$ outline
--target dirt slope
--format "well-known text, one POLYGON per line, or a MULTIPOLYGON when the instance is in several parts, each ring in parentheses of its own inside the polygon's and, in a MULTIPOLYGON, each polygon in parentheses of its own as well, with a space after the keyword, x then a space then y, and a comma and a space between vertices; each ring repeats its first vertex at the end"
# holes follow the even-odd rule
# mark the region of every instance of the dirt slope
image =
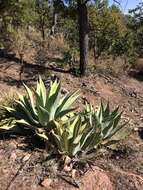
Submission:
MULTIPOLYGON (((120 149, 109 153, 104 153, 98 157, 98 155, 94 164, 108 172, 116 190, 143 190, 142 185, 138 179, 143 179, 143 82, 127 76, 125 76, 119 79, 108 76, 97 74, 81 78, 75 77, 69 74, 53 73, 59 76, 62 82, 62 86, 69 91, 80 89, 81 95, 79 102, 79 109, 82 109, 83 103, 87 98, 96 108, 102 98, 105 101, 110 101, 113 107, 119 105, 120 109, 124 111, 123 119, 129 120, 128 126, 131 130, 131 135, 120 143, 120 149)), ((26 143, 24 137, 16 138, 14 135, 13 139, 2 136, 0 142, 0 190, 13 189, 17 190, 44 189, 37 184, 47 175, 50 175, 50 171, 43 166, 39 161, 42 155, 40 149, 34 149, 32 142, 26 143), (30 155, 27 162, 23 160, 25 156, 30 155)), ((0 86, 1 92, 16 91, 23 91, 23 88, 19 82, 19 74, 20 66, 14 62, 8 62, 4 59, 0 59, 0 86)), ((37 78, 38 71, 28 69, 23 75, 23 81, 30 85, 35 83, 35 75, 37 78)))

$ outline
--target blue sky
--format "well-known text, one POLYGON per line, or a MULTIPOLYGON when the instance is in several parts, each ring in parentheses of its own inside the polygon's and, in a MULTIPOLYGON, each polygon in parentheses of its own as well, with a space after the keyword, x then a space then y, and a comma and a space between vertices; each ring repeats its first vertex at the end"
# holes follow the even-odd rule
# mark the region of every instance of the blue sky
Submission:
MULTIPOLYGON (((143 2, 143 0, 119 0, 121 3, 122 10, 126 13, 128 12, 128 9, 132 9, 136 7, 136 5, 137 5, 141 2, 143 2)), ((110 0, 111 5, 113 2, 113 0, 110 0)))

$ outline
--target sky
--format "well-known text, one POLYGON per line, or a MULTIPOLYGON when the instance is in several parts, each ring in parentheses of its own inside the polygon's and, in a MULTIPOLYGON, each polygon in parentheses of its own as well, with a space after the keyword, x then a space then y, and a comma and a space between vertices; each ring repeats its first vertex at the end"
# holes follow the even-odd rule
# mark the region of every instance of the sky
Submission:
MULTIPOLYGON (((143 0, 119 0, 121 3, 121 7, 123 11, 123 12, 127 13, 129 9, 133 9, 134 8, 141 2, 143 2, 143 0)), ((113 0, 110 0, 110 4, 114 3, 113 2, 113 0)))

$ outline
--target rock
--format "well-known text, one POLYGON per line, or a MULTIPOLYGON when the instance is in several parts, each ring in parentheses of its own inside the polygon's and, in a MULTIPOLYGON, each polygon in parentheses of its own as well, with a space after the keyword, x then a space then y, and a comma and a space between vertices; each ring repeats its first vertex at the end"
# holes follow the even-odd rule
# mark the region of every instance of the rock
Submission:
POLYGON ((87 98, 84 96, 81 97, 81 98, 84 104, 85 104, 86 101, 87 103, 87 98))
POLYGON ((14 152, 16 151, 12 151, 11 156, 10 154, 10 159, 11 161, 15 161, 17 157, 16 153, 14 152))
POLYGON ((113 186, 111 181, 106 172, 97 167, 92 167, 92 169, 88 171, 78 180, 75 179, 75 180, 78 184, 79 188, 78 186, 77 188, 72 185, 69 185, 69 183, 64 184, 60 183, 60 186, 58 183, 58 190, 79 190, 77 189, 86 190, 113 190, 113 186))
POLYGON ((16 149, 17 147, 17 142, 14 140, 10 142, 9 147, 12 149, 16 149))
POLYGON ((72 164, 68 165, 70 166, 66 165, 65 165, 63 170, 66 172, 68 172, 72 171, 72 164))
POLYGON ((64 165, 69 165, 71 163, 72 159, 68 156, 67 155, 64 159, 64 165))
POLYGON ((49 189, 51 185, 53 181, 53 180, 49 178, 47 178, 43 180, 41 184, 42 186, 48 189, 48 187, 49 189))
POLYGON ((141 190, 143 189, 143 177, 139 175, 132 173, 119 170, 118 172, 117 170, 117 176, 121 176, 119 178, 121 179, 123 183, 121 185, 122 190, 124 187, 124 189, 126 188, 126 184, 128 184, 128 189, 141 190))
POLYGON ((132 183, 132 187, 133 185, 135 190, 139 190, 143 189, 143 177, 142 177, 138 175, 132 174, 133 173, 129 174, 131 173, 127 174, 127 178, 130 183, 131 185, 132 183))
POLYGON ((75 169, 73 169, 72 172, 72 178, 75 179, 76 179, 76 178, 78 175, 78 171, 75 169))
POLYGON ((28 153, 28 154, 25 155, 23 159, 23 162, 25 162, 29 160, 31 156, 32 155, 28 153))
POLYGON ((65 95, 66 94, 70 92, 66 89, 64 88, 63 88, 61 90, 61 94, 65 95))
POLYGON ((133 130, 135 131, 133 132, 138 132, 139 128, 137 127, 136 126, 133 130))
POLYGON ((101 189, 108 190, 113 190, 112 182, 110 180, 105 171, 104 171, 97 167, 93 167, 93 170, 88 171, 82 178, 81 183, 81 187, 79 187, 83 190, 103 190, 101 189))

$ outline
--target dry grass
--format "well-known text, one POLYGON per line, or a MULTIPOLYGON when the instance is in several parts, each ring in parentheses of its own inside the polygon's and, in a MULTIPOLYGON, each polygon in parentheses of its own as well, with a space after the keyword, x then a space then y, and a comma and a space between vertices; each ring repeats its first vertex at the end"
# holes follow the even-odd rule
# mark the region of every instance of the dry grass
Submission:
POLYGON ((139 71, 143 72, 143 58, 139 58, 136 60, 135 69, 137 69, 139 71))
POLYGON ((130 66, 127 64, 125 59, 121 57, 116 57, 118 58, 114 59, 111 57, 105 59, 104 58, 100 58, 97 62, 95 66, 96 71, 102 73, 107 74, 111 74, 113 76, 117 77, 122 75, 126 73, 125 72, 129 69, 130 66))
POLYGON ((15 101, 14 101, 17 97, 16 93, 15 93, 12 91, 8 92, 9 93, 4 92, 2 93, 1 91, 0 96, 0 122, 1 120, 1 119, 6 118, 4 117, 8 114, 7 113, 3 106, 10 107, 12 107, 13 106, 15 101))
POLYGON ((0 105, 7 106, 9 106, 11 103, 12 102, 17 98, 17 94, 13 91, 11 90, 8 92, 0 92, 0 105))
POLYGON ((64 38, 63 34, 58 34, 54 36, 50 36, 48 39, 48 47, 49 51, 54 51, 61 52, 65 51, 68 47, 68 46, 64 38))

